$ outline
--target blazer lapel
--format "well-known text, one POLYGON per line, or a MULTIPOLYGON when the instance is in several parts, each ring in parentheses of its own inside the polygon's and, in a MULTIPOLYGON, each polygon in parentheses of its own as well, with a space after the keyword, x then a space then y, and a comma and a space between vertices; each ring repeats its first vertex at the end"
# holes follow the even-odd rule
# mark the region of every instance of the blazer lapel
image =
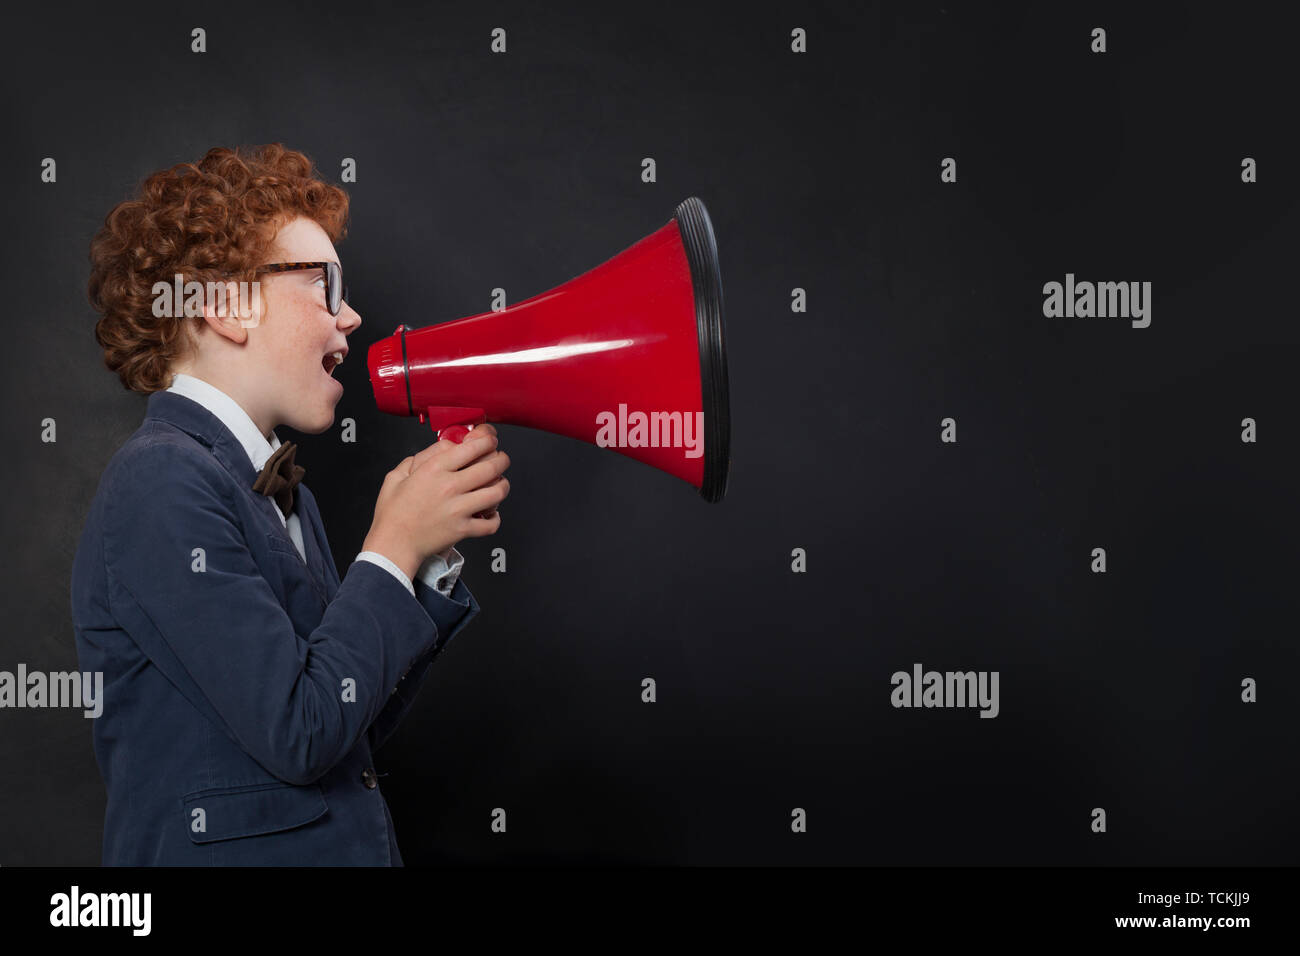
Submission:
MULTIPOLYGON (((271 498, 252 490, 257 473, 243 447, 222 421, 200 404, 187 397, 167 391, 158 391, 150 395, 147 405, 146 420, 154 418, 170 422, 194 437, 207 447, 253 500, 257 511, 264 516, 266 527, 271 533, 279 536, 296 553, 297 549, 271 498)), ((313 522, 318 522, 314 499, 301 482, 295 490, 296 500, 295 509, 299 514, 306 560, 300 566, 300 572, 326 604, 330 599, 324 563, 313 522)))
POLYGON ((299 514, 300 528, 302 534, 307 568, 317 589, 328 604, 331 596, 328 577, 325 566, 327 555, 323 554, 316 532, 318 515, 313 496, 306 492, 305 486, 301 482, 296 489, 295 511, 299 514))

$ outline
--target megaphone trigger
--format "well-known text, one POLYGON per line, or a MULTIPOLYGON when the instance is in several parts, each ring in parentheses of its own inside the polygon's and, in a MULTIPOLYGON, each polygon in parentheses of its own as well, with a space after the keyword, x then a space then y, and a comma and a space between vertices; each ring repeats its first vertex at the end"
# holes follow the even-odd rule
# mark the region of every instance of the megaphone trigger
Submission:
POLYGON ((439 431, 437 437, 438 441, 447 440, 459 444, 463 442, 464 438, 468 435, 470 430, 474 426, 452 425, 439 431))

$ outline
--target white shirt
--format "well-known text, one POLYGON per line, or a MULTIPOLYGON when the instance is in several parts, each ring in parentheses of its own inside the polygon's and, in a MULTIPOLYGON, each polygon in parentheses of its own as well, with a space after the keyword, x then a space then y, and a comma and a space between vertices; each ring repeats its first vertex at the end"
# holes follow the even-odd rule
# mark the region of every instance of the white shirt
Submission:
MULTIPOLYGON (((176 373, 167 391, 177 393, 198 403, 219 419, 233 434, 247 453, 255 471, 260 472, 271 455, 282 444, 273 431, 269 443, 241 406, 225 393, 207 382, 185 373, 176 373)), ((464 558, 454 547, 427 559, 417 572, 417 578, 446 596, 450 596, 463 566, 464 558)), ((377 552, 363 551, 354 560, 365 560, 380 566, 395 576, 414 597, 413 583, 396 564, 377 552)), ((300 520, 296 513, 291 513, 287 519, 274 499, 269 497, 301 557, 306 560, 300 520)))

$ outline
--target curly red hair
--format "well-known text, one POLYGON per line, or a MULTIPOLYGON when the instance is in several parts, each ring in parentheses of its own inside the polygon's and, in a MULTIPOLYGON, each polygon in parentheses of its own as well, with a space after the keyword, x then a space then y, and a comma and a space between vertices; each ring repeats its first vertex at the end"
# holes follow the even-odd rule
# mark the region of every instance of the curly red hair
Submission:
POLYGON ((334 243, 346 236, 349 199, 343 190, 318 178, 308 156, 278 144, 250 148, 213 148, 197 163, 181 163, 148 176, 138 196, 114 206, 91 244, 90 303, 101 316, 94 329, 108 369, 117 373, 126 389, 149 393, 169 387, 173 363, 187 354, 191 342, 185 326, 202 322, 202 318, 154 317, 154 283, 171 283, 178 272, 188 282, 252 280, 252 268, 263 264, 279 227, 300 215, 316 221, 334 243))

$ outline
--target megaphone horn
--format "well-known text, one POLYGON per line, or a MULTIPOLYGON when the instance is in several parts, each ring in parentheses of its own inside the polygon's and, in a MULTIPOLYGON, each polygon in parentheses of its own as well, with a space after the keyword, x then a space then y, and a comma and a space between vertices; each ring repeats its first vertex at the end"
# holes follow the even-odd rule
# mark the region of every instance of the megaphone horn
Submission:
POLYGON ((721 283, 715 235, 704 203, 692 196, 681 203, 668 223, 597 267, 557 287, 505 308, 421 328, 401 326, 369 348, 368 366, 376 403, 386 413, 418 417, 443 438, 460 441, 469 425, 488 421, 532 427, 606 447, 690 482, 709 503, 723 499, 730 466, 730 414, 721 283))

